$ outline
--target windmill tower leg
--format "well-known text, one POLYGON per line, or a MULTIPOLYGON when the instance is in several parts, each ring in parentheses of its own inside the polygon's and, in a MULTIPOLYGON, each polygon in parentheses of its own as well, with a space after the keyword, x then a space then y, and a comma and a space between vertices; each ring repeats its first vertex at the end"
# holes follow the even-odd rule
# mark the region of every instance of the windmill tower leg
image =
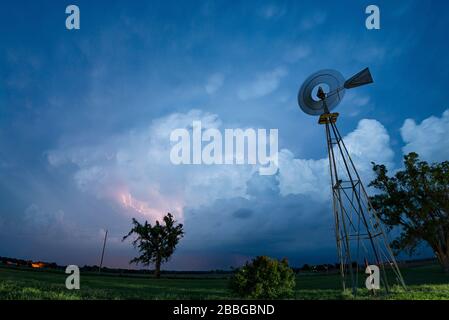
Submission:
POLYGON ((400 284, 405 287, 403 279, 378 217, 371 203, 354 164, 336 125, 338 114, 326 112, 320 116, 319 124, 325 124, 331 182, 337 251, 340 262, 340 268, 343 290, 348 287, 349 281, 353 294, 356 294, 359 281, 358 274, 360 261, 377 265, 381 270, 381 282, 388 293, 389 287, 386 268, 390 268, 400 284))
MULTIPOLYGON (((351 261, 350 252, 346 250, 347 244, 347 240, 344 235, 345 234, 340 232, 346 228, 341 228, 341 218, 340 211, 341 205, 339 201, 341 198, 339 189, 335 187, 337 184, 338 179, 338 175, 335 164, 335 158, 333 150, 334 143, 330 133, 330 123, 326 121, 325 125, 326 129, 326 133, 328 152, 330 172, 331 182, 331 191, 333 202, 333 210, 335 225, 335 232, 337 249, 337 253, 339 258, 340 266, 340 271, 342 283, 343 290, 346 290, 346 275, 345 266, 348 260, 351 261)), ((352 278, 352 265, 350 272, 352 278)))

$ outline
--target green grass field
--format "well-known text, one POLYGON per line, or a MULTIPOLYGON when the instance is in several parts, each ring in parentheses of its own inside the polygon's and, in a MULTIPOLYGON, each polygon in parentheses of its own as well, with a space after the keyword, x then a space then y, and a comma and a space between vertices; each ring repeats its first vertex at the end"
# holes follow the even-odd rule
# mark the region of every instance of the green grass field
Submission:
MULTIPOLYGON (((186 275, 157 279, 147 276, 138 276, 100 275, 93 273, 81 273, 81 289, 68 291, 65 287, 65 280, 67 275, 59 271, 39 269, 16 268, 0 266, 0 299, 230 299, 237 298, 232 296, 228 289, 228 279, 224 276, 211 275, 197 276, 186 275)), ((407 291, 395 286, 389 296, 379 294, 374 297, 368 293, 366 289, 359 289, 356 299, 449 299, 449 275, 444 274, 437 265, 426 266, 402 269, 408 287, 407 291)), ((295 299, 354 299, 351 294, 342 292, 340 288, 340 277, 335 274, 299 274, 296 283, 295 299)), ((366 275, 360 275, 362 284, 366 275)))

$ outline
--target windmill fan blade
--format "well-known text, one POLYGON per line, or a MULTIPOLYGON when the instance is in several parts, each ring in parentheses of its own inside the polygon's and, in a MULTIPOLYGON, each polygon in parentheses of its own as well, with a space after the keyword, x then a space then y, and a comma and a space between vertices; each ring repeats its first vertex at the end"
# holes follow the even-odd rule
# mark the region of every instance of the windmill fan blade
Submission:
POLYGON ((300 89, 298 95, 298 103, 301 109, 306 113, 310 115, 319 115, 332 110, 340 103, 346 90, 343 88, 344 78, 338 71, 329 69, 324 70, 321 70, 311 75, 305 80, 300 89), (326 84, 330 93, 339 93, 337 94, 326 94, 321 87, 326 84), (319 89, 320 95, 319 100, 315 98, 317 94, 312 91, 317 87, 322 89, 319 89))
POLYGON ((349 79, 345 81, 344 86, 344 88, 348 89, 360 86, 371 83, 373 83, 373 81, 369 68, 365 68, 365 69, 356 74, 349 79))

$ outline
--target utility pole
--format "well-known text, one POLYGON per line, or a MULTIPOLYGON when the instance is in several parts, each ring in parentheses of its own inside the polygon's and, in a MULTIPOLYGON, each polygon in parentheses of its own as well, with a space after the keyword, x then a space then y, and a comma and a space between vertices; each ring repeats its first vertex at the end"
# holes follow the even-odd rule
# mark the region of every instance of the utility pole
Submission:
POLYGON ((99 268, 98 272, 101 272, 101 270, 103 262, 105 247, 107 239, 108 231, 109 230, 106 230, 104 240, 102 251, 101 259, 99 268))

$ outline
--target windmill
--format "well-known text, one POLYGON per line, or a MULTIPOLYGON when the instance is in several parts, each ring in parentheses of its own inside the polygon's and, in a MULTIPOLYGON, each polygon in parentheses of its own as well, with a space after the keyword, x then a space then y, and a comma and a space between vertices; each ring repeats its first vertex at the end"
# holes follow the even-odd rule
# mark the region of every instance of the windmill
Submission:
POLYGON ((388 292, 390 288, 386 270, 388 269, 395 276, 397 283, 405 287, 402 276, 377 213, 372 204, 349 152, 336 125, 339 113, 331 112, 342 100, 346 90, 365 85, 373 82, 370 70, 366 68, 347 80, 337 71, 328 69, 319 71, 309 76, 302 85, 298 94, 298 103, 300 107, 306 114, 319 116, 318 124, 325 126, 329 163, 336 244, 340 265, 340 271, 343 289, 344 290, 350 286, 355 295, 359 283, 360 263, 364 263, 366 266, 374 264, 380 269, 380 282, 388 292))

